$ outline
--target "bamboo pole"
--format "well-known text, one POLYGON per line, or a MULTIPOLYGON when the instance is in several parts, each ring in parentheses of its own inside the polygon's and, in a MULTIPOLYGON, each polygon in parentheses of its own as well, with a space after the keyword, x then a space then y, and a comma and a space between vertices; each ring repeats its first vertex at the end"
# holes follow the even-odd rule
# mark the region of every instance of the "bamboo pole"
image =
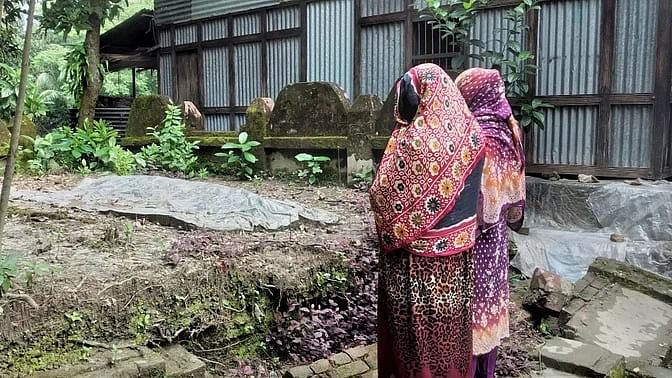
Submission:
POLYGON ((30 62, 30 53, 36 0, 29 0, 29 8, 23 52, 18 98, 16 106, 16 110, 10 143, 10 147, 6 163, 0 196, 0 250, 2 249, 4 236, 4 229, 6 222, 7 212, 13 177, 14 173, 23 116, 30 62))

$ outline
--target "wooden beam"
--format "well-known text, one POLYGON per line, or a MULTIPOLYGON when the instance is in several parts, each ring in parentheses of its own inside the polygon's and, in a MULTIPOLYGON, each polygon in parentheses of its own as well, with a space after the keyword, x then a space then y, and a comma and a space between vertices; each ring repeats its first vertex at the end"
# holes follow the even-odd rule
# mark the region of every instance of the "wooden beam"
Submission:
POLYGON ((267 97, 269 92, 268 90, 269 86, 268 61, 268 54, 267 47, 268 49, 267 37, 268 15, 266 10, 262 10, 260 18, 261 20, 261 64, 261 73, 260 79, 261 81, 260 86, 261 84, 260 92, 262 97, 267 97))
POLYGON ((176 100, 178 96, 177 89, 178 85, 177 84, 178 77, 177 76, 177 52, 175 48, 176 44, 176 40, 175 25, 172 25, 170 30, 171 40, 171 62, 172 62, 171 66, 172 72, 171 71, 172 81, 172 93, 171 95, 174 100, 176 100))
POLYGON ((562 175, 576 175, 581 174, 592 175, 598 177, 623 178, 652 178, 651 170, 644 168, 626 168, 604 167, 573 165, 532 164, 529 164, 526 169, 527 173, 534 174, 551 174, 555 172, 562 175))
MULTIPOLYGON (((235 51, 233 43, 228 43, 228 66, 229 64, 228 77, 229 84, 228 86, 229 102, 228 106, 233 106, 237 105, 236 100, 236 89, 235 80, 236 76, 235 67, 235 51)), ((233 16, 227 16, 227 37, 232 38, 234 34, 234 27, 233 16)), ((229 126, 232 128, 235 123, 235 114, 231 113, 229 115, 229 126)))
POLYGON ((303 82, 307 81, 308 65, 308 16, 307 3, 305 0, 300 2, 300 27, 301 31, 300 40, 300 65, 299 80, 303 82))
POLYGON ((596 162, 598 167, 606 167, 609 165, 611 142, 610 137, 611 109, 611 104, 609 96, 612 90, 612 77, 614 72, 616 8, 616 0, 602 0, 601 19, 601 35, 599 71, 599 93, 601 97, 596 135, 596 162))
POLYGON ((412 65, 413 53, 413 4, 414 4, 413 0, 404 0, 404 11, 405 15, 404 36, 405 68, 410 69, 412 65))
POLYGON ((203 39, 203 26, 201 22, 197 22, 197 61, 198 71, 197 78, 198 76, 199 97, 200 103, 194 105, 198 107, 202 107, 205 103, 205 93, 204 82, 205 80, 203 66, 203 49, 202 45, 203 39))
POLYGON ((651 134, 652 152, 652 165, 655 178, 664 178, 666 166, 672 166, 672 154, 666 148, 671 148, 672 139, 671 110, 670 103, 672 99, 671 89, 672 75, 672 20, 672 0, 659 0, 658 4, 657 37, 657 49, 655 65, 654 92, 655 100, 653 122, 653 130, 651 134))
POLYGON ((354 71, 353 83, 354 89, 353 100, 361 94, 361 84, 362 66, 361 68, 362 44, 361 40, 362 28, 360 23, 361 19, 361 0, 354 0, 354 41, 353 64, 353 73, 354 71))

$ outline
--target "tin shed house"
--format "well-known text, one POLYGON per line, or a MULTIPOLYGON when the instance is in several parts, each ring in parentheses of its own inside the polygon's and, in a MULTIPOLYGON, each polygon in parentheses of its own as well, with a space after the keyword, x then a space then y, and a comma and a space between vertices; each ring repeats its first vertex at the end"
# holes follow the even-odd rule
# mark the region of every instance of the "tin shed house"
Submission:
MULTIPOLYGON (((301 1, 257 0, 238 1, 222 0, 155 0, 155 20, 159 44, 158 57, 160 92, 177 100, 193 100, 206 116, 206 131, 236 131, 243 124, 246 106, 257 96, 275 97, 287 84, 303 81, 327 81, 337 83, 353 98, 361 94, 373 94, 385 99, 393 82, 410 66, 422 62, 433 62, 448 68, 452 59, 465 52, 448 38, 444 38, 417 12, 424 4, 410 0, 307 0, 301 1)), ((672 80, 672 0, 549 0, 543 2, 541 11, 529 15, 530 30, 524 34, 522 43, 535 54, 540 73, 529 81, 533 94, 556 107, 546 110, 546 128, 532 130, 527 135, 529 172, 536 173, 594 174, 602 176, 659 178, 672 176, 672 164, 670 123, 672 80)), ((478 16, 472 31, 472 36, 493 45, 505 22, 504 11, 520 2, 513 0, 492 0, 478 16)), ((488 64, 475 61, 471 65, 488 64)))

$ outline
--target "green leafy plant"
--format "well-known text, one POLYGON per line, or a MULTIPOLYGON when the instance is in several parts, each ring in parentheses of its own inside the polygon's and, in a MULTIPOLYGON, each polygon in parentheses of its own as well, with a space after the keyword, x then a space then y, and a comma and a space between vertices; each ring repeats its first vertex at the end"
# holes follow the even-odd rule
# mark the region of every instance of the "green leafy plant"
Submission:
POLYGON ((529 30, 526 15, 532 11, 537 11, 541 9, 541 0, 523 0, 515 7, 506 11, 504 20, 507 27, 495 30, 504 34, 504 38, 494 39, 502 46, 497 50, 486 50, 486 44, 479 40, 469 38, 470 30, 477 12, 478 7, 486 6, 489 1, 481 0, 449 0, 447 6, 439 0, 428 0, 426 12, 433 17, 444 36, 453 36, 465 51, 469 51, 473 46, 482 52, 474 54, 463 54, 462 58, 453 60, 453 69, 464 68, 467 57, 483 62, 487 60, 494 67, 499 67, 503 75, 508 97, 519 100, 520 108, 516 109, 516 115, 521 121, 522 126, 526 129, 534 125, 543 130, 545 123, 545 119, 542 108, 552 108, 553 106, 531 96, 528 81, 529 75, 536 75, 539 69, 534 63, 535 57, 532 52, 524 49, 520 43, 522 33, 529 30))
MULTIPOLYGON (((66 54, 65 58, 66 64, 59 81, 66 83, 67 88, 75 100, 75 104, 79 105, 87 84, 88 67, 87 52, 84 44, 77 44, 72 46, 72 49, 66 54)), ((107 70, 105 65, 101 63, 98 66, 98 73, 103 81, 107 70)))
MULTIPOLYGON (((436 22, 434 28, 440 30, 444 37, 452 37, 455 42, 464 47, 472 45, 485 48, 485 44, 481 41, 477 39, 470 39, 470 33, 474 20, 479 8, 487 4, 488 0, 426 0, 427 7, 421 17, 431 16, 435 18, 436 22)), ((462 54, 454 57, 451 61, 452 68, 456 70, 464 68, 468 56, 476 59, 480 59, 478 55, 472 55, 462 54)))
POLYGON ((199 141, 189 142, 186 137, 185 132, 186 128, 183 122, 182 112, 179 107, 173 105, 169 105, 165 113, 165 117, 160 128, 149 128, 150 135, 157 139, 158 142, 142 148, 142 155, 150 168, 187 175, 191 175, 195 171, 198 159, 194 151, 198 149, 199 141))
POLYGON ((50 265, 45 263, 39 263, 29 262, 25 269, 25 273, 26 285, 29 288, 33 288, 35 281, 35 279, 51 271, 50 265))
MULTIPOLYGON (((0 119, 10 119, 15 116, 16 105, 18 98, 18 94, 20 70, 5 64, 0 63, 0 119)), ((36 84, 34 78, 30 77, 26 93, 24 114, 32 119, 46 115, 48 108, 59 95, 57 91, 49 89, 40 89, 36 84)))
POLYGON ((368 167, 368 168, 363 169, 359 172, 356 173, 353 178, 353 183, 356 186, 370 185, 373 181, 374 171, 372 167, 368 167))
POLYGON ((522 127, 528 128, 534 125, 543 130, 545 126, 545 116, 543 112, 543 108, 552 108, 555 106, 545 103, 538 99, 532 99, 531 102, 523 104, 520 109, 519 117, 522 127))
POLYGON ((258 161, 257 156, 252 152, 253 148, 260 146, 260 142, 253 140, 249 140, 249 136, 247 132, 241 132, 238 137, 238 143, 227 143, 220 147, 228 152, 222 153, 216 153, 215 156, 228 158, 225 164, 225 169, 229 170, 238 177, 250 180, 254 179, 254 166, 258 161))
POLYGON ((4 296, 13 286, 13 284, 17 268, 17 265, 19 257, 18 255, 11 255, 0 258, 0 297, 4 296))
POLYGON ((117 132, 104 121, 90 121, 86 120, 82 128, 74 129, 63 127, 55 130, 42 137, 38 136, 33 142, 33 149, 22 153, 28 155, 27 168, 32 174, 44 174, 58 168, 74 171, 84 172, 97 171, 109 171, 121 175, 126 175, 134 173, 137 167, 146 165, 141 156, 132 153, 117 144, 117 132))
POLYGON ((323 156, 315 156, 306 153, 302 153, 295 156, 295 159, 299 162, 303 164, 305 168, 298 171, 297 174, 300 178, 304 179, 307 178, 309 184, 313 185, 318 182, 320 178, 324 172, 323 168, 325 164, 331 160, 329 157, 323 156))

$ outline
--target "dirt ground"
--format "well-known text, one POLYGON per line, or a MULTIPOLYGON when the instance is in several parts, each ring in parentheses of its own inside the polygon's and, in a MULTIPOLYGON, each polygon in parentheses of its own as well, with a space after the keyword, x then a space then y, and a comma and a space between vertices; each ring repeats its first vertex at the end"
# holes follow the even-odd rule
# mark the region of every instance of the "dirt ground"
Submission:
MULTIPOLYGON (((189 232, 146 222, 142 219, 130 219, 70 209, 59 209, 31 202, 11 202, 10 217, 6 230, 5 254, 17 253, 21 257, 14 292, 30 295, 43 310, 85 302, 96 302, 100 305, 128 306, 139 293, 186 274, 202 271, 207 272, 224 263, 243 267, 253 273, 273 276, 280 284, 299 285, 307 272, 331 257, 331 253, 361 244, 370 239, 373 227, 369 214, 368 195, 362 191, 337 187, 306 187, 300 184, 270 179, 254 182, 236 182, 208 179, 212 183, 244 188, 270 198, 295 201, 305 206, 329 211, 341 217, 340 224, 325 226, 303 224, 280 231, 259 231, 244 233, 217 233, 189 232), (119 287, 131 285, 130 295, 116 297, 119 287), (34 272, 37 276, 29 283, 25 272, 34 272), (181 243, 180 248, 173 248, 176 242, 181 243)), ((512 296, 512 337, 502 349, 500 375, 516 376, 529 365, 528 346, 542 342, 537 333, 529 324, 526 313, 521 310, 515 287, 512 296)), ((81 176, 62 175, 39 178, 17 177, 14 189, 43 190, 63 190, 74 186, 81 180, 81 176)), ((26 324, 0 322, 0 334, 17 339, 35 318, 25 315, 26 324)), ((31 310, 21 298, 0 301, 6 312, 31 310)))

